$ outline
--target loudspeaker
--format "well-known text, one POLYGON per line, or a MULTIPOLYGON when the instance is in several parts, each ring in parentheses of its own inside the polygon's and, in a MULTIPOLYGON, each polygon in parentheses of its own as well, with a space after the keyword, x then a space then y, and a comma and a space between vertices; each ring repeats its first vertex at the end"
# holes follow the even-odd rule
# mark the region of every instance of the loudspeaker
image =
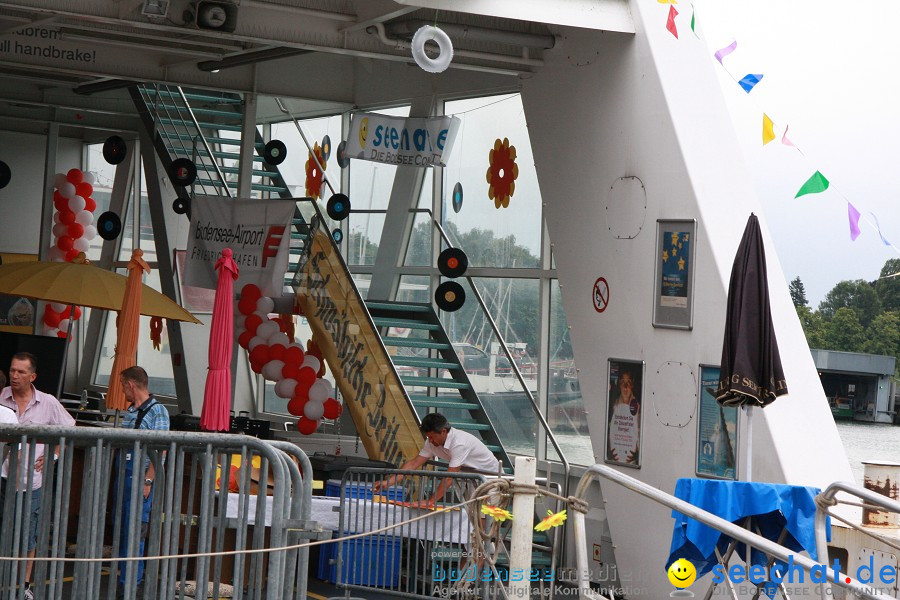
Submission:
POLYGON ((170 166, 169 173, 171 179, 174 184, 182 186, 187 186, 191 184, 195 181, 197 174, 197 170, 195 165, 190 159, 184 158, 180 158, 173 161, 170 166))
POLYGON ((349 197, 341 193, 335 193, 328 201, 326 207, 326 211, 329 217, 335 220, 340 221, 346 218, 350 214, 351 207, 349 197))
POLYGON ((236 29, 238 6, 232 2, 225 0, 200 0, 191 4, 192 10, 185 11, 184 20, 193 23, 197 28, 231 33, 236 29))
POLYGON ((435 291, 435 301, 439 309, 448 312, 453 312, 460 309, 464 304, 466 295, 462 286, 458 283, 454 281, 447 281, 440 284, 435 291))
POLYGON ((263 156, 265 162, 272 166, 276 166, 282 163, 286 158, 287 150, 285 144, 279 140, 270 140, 265 146, 263 156))
POLYGON ((449 278, 456 278, 461 276, 466 272, 468 265, 468 258, 464 251, 458 248, 448 248, 441 252, 438 258, 438 268, 441 274, 449 278))

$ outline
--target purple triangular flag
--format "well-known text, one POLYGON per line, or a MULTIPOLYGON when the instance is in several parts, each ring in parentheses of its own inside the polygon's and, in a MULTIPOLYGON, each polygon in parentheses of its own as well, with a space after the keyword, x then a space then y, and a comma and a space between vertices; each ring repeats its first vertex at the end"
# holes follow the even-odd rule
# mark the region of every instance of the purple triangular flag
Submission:
POLYGON ((859 226, 860 212, 848 201, 847 205, 848 207, 848 212, 851 241, 855 241, 861 233, 859 226))

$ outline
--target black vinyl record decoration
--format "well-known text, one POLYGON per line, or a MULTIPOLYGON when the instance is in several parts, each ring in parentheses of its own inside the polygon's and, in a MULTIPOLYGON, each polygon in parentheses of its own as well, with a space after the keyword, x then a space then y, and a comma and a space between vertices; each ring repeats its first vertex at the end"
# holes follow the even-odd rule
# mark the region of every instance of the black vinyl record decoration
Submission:
POLYGON ((0 189, 4 188, 10 183, 11 177, 11 170, 9 166, 4 162, 0 160, 0 189))
POLYGON ((279 165, 286 159, 287 153, 286 145, 281 141, 276 139, 270 141, 265 145, 263 155, 264 160, 268 165, 275 166, 279 165))
POLYGON ((458 283, 454 281, 445 281, 439 285, 435 291, 435 302, 439 309, 448 312, 453 312, 460 309, 464 304, 466 295, 462 286, 458 283))
POLYGON ((323 157, 323 162, 327 162, 331 156, 331 152, 332 148, 331 143, 330 136, 326 134, 323 139, 321 144, 321 148, 323 157))
POLYGON ((122 225, 120 218, 115 212, 107 211, 100 215, 96 223, 97 231, 101 238, 108 241, 116 238, 120 234, 122 225))
POLYGON ((338 146, 337 151, 337 162, 341 168, 346 168, 349 164, 349 159, 346 153, 346 141, 341 141, 338 146))
POLYGON ((335 243, 340 244, 343 240, 344 235, 342 230, 338 228, 337 228, 332 231, 332 236, 335 243))
POLYGON ((102 154, 107 163, 113 165, 118 165, 124 160, 127 154, 127 146, 124 140, 119 136, 113 135, 106 139, 103 145, 102 154))
POLYGON ((172 206, 173 211, 177 214, 181 215, 189 213, 190 204, 189 200, 187 200, 180 198, 178 198, 173 201, 172 206))
POLYGON ((190 159, 184 158, 179 158, 171 162, 169 174, 174 184, 181 186, 186 186, 190 185, 196 180, 197 174, 197 170, 195 165, 190 159))
POLYGON ((453 279, 461 276, 466 272, 468 265, 468 258, 464 251, 458 248, 447 248, 441 252, 438 258, 438 269, 443 276, 453 279))
POLYGON ((329 217, 335 220, 340 221, 344 219, 349 215, 351 208, 350 200, 345 194, 339 193, 335 193, 328 201, 326 207, 326 211, 329 217))
POLYGON ((457 182, 453 188, 452 197, 452 206, 455 213, 460 213, 463 203, 463 189, 461 183, 457 182))

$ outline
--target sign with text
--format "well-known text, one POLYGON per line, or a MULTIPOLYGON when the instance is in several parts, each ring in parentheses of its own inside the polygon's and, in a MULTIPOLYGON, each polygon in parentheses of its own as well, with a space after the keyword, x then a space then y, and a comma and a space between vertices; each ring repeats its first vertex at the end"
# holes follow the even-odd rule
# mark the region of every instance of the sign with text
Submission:
POLYGON ((723 407, 717 403, 714 393, 719 386, 720 368, 711 366, 701 366, 699 398, 699 415, 696 466, 697 476, 736 480, 736 455, 738 431, 738 416, 739 412, 737 407, 723 407))
POLYGON ((264 296, 281 297, 284 287, 284 277, 287 270, 291 224, 296 204, 292 199, 269 200, 198 196, 191 203, 191 219, 185 263, 184 284, 202 288, 215 289, 217 281, 215 264, 224 248, 231 248, 234 259, 239 268, 239 277, 234 286, 236 291, 250 283, 258 285, 264 296))
POLYGON ((409 118, 388 116, 375 113, 355 113, 351 121, 346 153, 346 157, 399 165, 422 166, 445 166, 461 121, 458 117, 409 118))

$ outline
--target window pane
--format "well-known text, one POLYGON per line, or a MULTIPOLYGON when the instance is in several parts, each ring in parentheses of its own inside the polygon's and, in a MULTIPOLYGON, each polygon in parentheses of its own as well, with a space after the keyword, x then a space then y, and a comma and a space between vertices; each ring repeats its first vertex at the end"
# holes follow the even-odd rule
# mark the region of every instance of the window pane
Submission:
MULTIPOLYGON (((309 151, 293 121, 273 123, 271 127, 271 138, 282 141, 287 146, 287 159, 277 166, 294 197, 303 197, 307 195, 305 190, 306 176, 306 164, 309 158, 309 151)), ((337 147, 342 138, 342 119, 340 115, 304 120, 298 120, 310 144, 323 146, 324 138, 328 135, 331 145, 331 151, 326 164, 325 173, 336 190, 340 191, 341 171, 337 161, 337 147)), ((331 195, 331 191, 323 181, 322 197, 325 202, 331 195)))
POLYGON ((455 101, 446 103, 446 113, 458 116, 462 122, 444 173, 443 196, 446 207, 445 219, 449 236, 458 238, 458 243, 467 252, 471 266, 500 267, 539 267, 541 227, 541 199, 521 99, 517 94, 455 101), (489 199, 486 173, 489 167, 489 154, 496 140, 506 138, 515 148, 518 173, 508 207, 497 209, 493 200, 489 199), (463 203, 458 213, 453 207, 452 194, 457 182, 463 186, 463 203))
MULTIPOLYGON (((594 461, 591 440, 589 435, 585 409, 575 366, 567 321, 563 309, 558 280, 553 280, 551 284, 549 350, 549 399, 548 422, 568 461, 573 464, 592 465, 594 461)), ((552 458, 555 454, 548 440, 548 456, 552 458)))

